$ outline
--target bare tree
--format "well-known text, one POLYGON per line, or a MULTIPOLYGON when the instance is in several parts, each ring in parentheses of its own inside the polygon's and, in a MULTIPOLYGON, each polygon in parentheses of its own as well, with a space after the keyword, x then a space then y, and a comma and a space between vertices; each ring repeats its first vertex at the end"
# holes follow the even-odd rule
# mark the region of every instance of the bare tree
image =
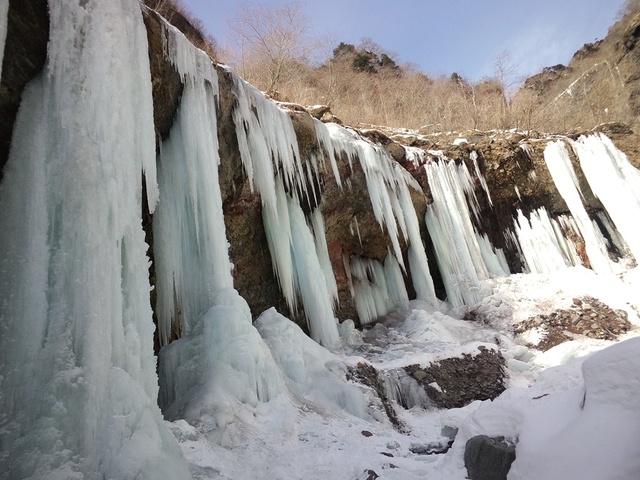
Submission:
POLYGON ((517 83, 519 67, 512 57, 508 50, 504 50, 494 57, 493 65, 495 78, 502 90, 502 104, 501 127, 506 129, 509 125, 510 107, 511 98, 514 92, 513 88, 517 83))
POLYGON ((238 68, 243 76, 273 96, 285 80, 294 63, 305 64, 314 46, 308 39, 308 21, 304 14, 301 3, 289 3, 278 7, 268 7, 263 5, 255 7, 244 6, 240 8, 236 16, 227 23, 236 37, 239 50, 238 68))

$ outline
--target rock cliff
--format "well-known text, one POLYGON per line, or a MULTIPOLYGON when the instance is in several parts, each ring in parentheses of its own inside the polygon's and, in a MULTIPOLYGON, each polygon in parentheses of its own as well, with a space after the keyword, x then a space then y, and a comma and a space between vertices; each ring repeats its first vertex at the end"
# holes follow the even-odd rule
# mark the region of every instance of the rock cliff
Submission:
MULTIPOLYGON (((416 179, 422 189, 411 193, 437 294, 443 299, 445 294, 432 242, 423 217, 432 197, 424 168, 412 159, 417 149, 437 161, 453 161, 475 172, 475 191, 479 205, 479 216, 473 220, 478 231, 486 234, 494 246, 503 249, 512 272, 522 270, 522 257, 504 233, 512 229, 518 209, 526 215, 543 206, 552 217, 568 213, 568 208, 555 186, 543 159, 545 145, 552 137, 533 132, 466 132, 451 134, 400 131, 370 126, 359 126, 353 130, 362 138, 379 146, 401 167, 416 179), (480 183, 483 176, 488 188, 480 183)), ((233 116, 238 104, 238 95, 232 74, 225 67, 217 66, 219 83, 218 130, 221 163, 219 169, 223 205, 235 287, 248 302, 255 317, 272 305, 306 327, 302 307, 290 313, 275 276, 262 219, 260 196, 252 190, 243 168, 233 116)), ((311 185, 312 190, 318 194, 315 199, 324 217, 329 255, 338 286, 339 306, 336 312, 338 319, 357 318, 348 265, 352 255, 382 261, 392 246, 389 236, 376 220, 371 207, 366 176, 359 164, 343 155, 336 158, 338 171, 345 188, 339 186, 331 169, 320 170, 318 185, 311 185)), ((22 91, 29 80, 41 71, 45 61, 48 26, 46 0, 31 2, 12 2, 10 6, 7 45, 0 91, 0 168, 4 168, 11 141, 12 127, 22 91)), ((183 83, 176 69, 166 57, 163 20, 153 11, 143 7, 148 36, 153 92, 155 126, 158 146, 168 136, 181 99, 183 83)), ((316 134, 311 110, 288 104, 280 104, 292 119, 302 157, 309 158, 326 154, 316 134)), ((615 123, 600 126, 626 154, 634 165, 640 166, 640 140, 629 128, 615 123)), ((592 215, 602 210, 602 205, 591 191, 580 169, 576 168, 587 211, 592 215)), ((625 41, 617 47, 628 60, 635 54, 637 23, 630 22, 625 29, 625 41)), ((152 215, 146 212, 144 219, 150 256, 153 260, 152 215)), ((410 298, 415 294, 409 271, 405 279, 410 298)), ((401 248, 406 258, 408 244, 401 239, 401 248)), ((336 120, 323 109, 321 119, 336 120)), ((302 205, 307 212, 317 205, 302 205)), ((574 132, 568 137, 576 139, 581 132, 574 132)), ((150 276, 153 283, 153 265, 150 276)))

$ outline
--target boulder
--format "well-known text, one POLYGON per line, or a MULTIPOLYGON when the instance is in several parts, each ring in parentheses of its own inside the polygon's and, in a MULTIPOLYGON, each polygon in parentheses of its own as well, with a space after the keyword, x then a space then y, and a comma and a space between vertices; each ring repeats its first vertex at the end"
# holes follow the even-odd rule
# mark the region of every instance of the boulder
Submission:
POLYGON ((497 350, 479 346, 477 354, 472 355, 467 353, 462 355, 443 359, 425 366, 413 365, 405 367, 405 371, 415 379, 424 389, 430 399, 440 408, 460 408, 476 400, 494 399, 505 390, 504 359, 497 350))
POLYGON ((468 440, 465 447, 464 460, 468 475, 469 480, 507 480, 507 475, 516 456, 516 449, 515 445, 505 440, 505 437, 489 437, 485 435, 478 435, 468 440))

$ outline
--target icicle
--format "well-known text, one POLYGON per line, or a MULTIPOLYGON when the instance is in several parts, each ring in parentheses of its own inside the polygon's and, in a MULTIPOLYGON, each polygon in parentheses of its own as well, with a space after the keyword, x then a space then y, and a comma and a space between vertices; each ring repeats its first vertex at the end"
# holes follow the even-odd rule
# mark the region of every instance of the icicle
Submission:
POLYGON ((403 269, 404 265, 398 237, 398 228, 402 229, 402 225, 397 218, 400 213, 397 203, 396 184, 392 159, 379 147, 363 139, 350 130, 335 124, 330 124, 326 126, 330 133, 333 147, 337 154, 346 154, 350 159, 357 158, 365 175, 367 186, 374 215, 381 228, 385 228, 391 241, 394 253, 403 269))
POLYGON ((76 1, 49 0, 50 37, 46 70, 34 78, 25 89, 14 129, 11 151, 0 192, 0 262, 3 272, 0 282, 2 330, 0 337, 0 409, 2 413, 0 470, 5 478, 192 478, 189 471, 156 406, 157 388, 156 365, 153 349, 153 322, 149 296, 148 260, 142 227, 142 171, 151 185, 155 182, 155 144, 149 58, 146 32, 138 1, 92 2, 88 7, 76 1))
POLYGON ((475 193, 475 186, 470 173, 465 163, 462 163, 457 166, 457 171, 458 179, 455 179, 456 186, 461 188, 466 195, 468 200, 467 204, 471 209, 477 221, 480 222, 480 209, 476 194, 475 193))
POLYGON ((352 256, 349 262, 348 275, 356 309, 361 324, 367 324, 387 314, 391 309, 407 305, 409 301, 401 270, 395 256, 388 252, 383 264, 379 261, 356 256, 352 256))
MULTIPOLYGON (((418 220, 408 188, 410 187, 422 193, 419 183, 405 169, 391 159, 385 151, 344 128, 337 125, 328 125, 335 150, 351 158, 355 157, 359 159, 365 176, 374 215, 379 224, 386 229, 392 244, 394 254, 401 268, 406 270, 398 239, 399 231, 409 243, 408 254, 413 283, 419 298, 435 305, 437 302, 426 255, 420 234, 418 220)), ((408 150, 412 156, 418 156, 417 152, 408 150)), ((421 150, 423 158, 427 155, 421 150)))
POLYGON ((528 144, 524 143, 520 143, 519 146, 527 158, 531 159, 533 154, 533 150, 531 146, 528 144))
POLYGON ((424 164, 427 160, 428 156, 424 150, 416 147, 404 146, 406 157, 414 166, 416 168, 417 168, 424 164))
MULTIPOLYGON (((465 198, 465 190, 469 191, 470 177, 466 168, 457 168, 453 161, 447 163, 443 158, 438 162, 432 162, 425 165, 429 184, 434 201, 427 209, 425 219, 434 244, 436 255, 449 301, 454 306, 473 305, 490 293, 490 289, 486 281, 490 276, 486 268, 474 229, 471 223, 469 207, 465 198)), ((469 192, 471 202, 476 198, 469 192)))
POLYGON ((297 298, 291 250, 292 238, 287 199, 282 179, 279 175, 275 181, 276 203, 274 208, 263 208, 263 223, 265 230, 273 267, 282 292, 290 311, 295 312, 297 308, 297 298))
POLYGON ((399 179, 397 187, 400 204, 405 220, 407 227, 407 237, 409 241, 408 258, 411 271, 411 275, 414 287, 418 299, 428 302, 433 306, 437 306, 437 300, 424 245, 422 241, 417 215, 415 211, 408 187, 410 184, 415 189, 421 191, 419 185, 411 183, 416 181, 408 172, 396 164, 395 167, 397 171, 396 175, 399 179))
POLYGON ((362 247, 362 241, 361 237, 358 223, 356 214, 355 216, 354 214, 349 225, 351 235, 357 234, 357 235, 361 249, 362 247), (354 229, 355 227, 355 231, 354 233, 354 229))
POLYGON ((409 304, 409 299, 404 280, 400 267, 395 257, 394 257, 389 250, 384 262, 384 276, 385 276, 389 302, 393 306, 403 306, 409 304))
POLYGON ((311 198, 307 188, 308 183, 292 121, 287 113, 273 102, 266 99, 262 93, 232 73, 234 80, 238 103, 233 115, 242 161, 252 188, 256 186, 261 196, 262 204, 267 208, 275 209, 275 187, 274 180, 276 171, 281 171, 286 191, 296 191, 302 197, 311 198))
MULTIPOLYGON (((165 345, 174 331, 178 329, 182 337, 160 349, 158 367, 160 388, 159 401, 166 418, 198 421, 204 416, 211 419, 223 430, 230 417, 228 409, 229 398, 252 405, 272 399, 284 391, 284 380, 268 348, 252 324, 251 312, 245 300, 234 290, 218 176, 219 155, 218 150, 216 99, 218 92, 217 73, 206 53, 191 47, 178 30, 166 27, 167 54, 182 75, 184 86, 179 109, 159 159, 159 174, 161 199, 154 217, 154 231, 160 343, 165 345)), ((287 208, 283 186, 271 178, 269 186, 273 204, 262 211, 267 215, 277 211, 278 200, 287 208)), ((281 214, 277 219, 285 223, 288 219, 281 214)), ((283 285, 288 282, 279 277, 283 285)), ((259 164, 255 171, 261 172, 259 164)))
POLYGON ((173 327, 188 335, 194 324, 212 306, 215 292, 222 289, 232 289, 233 285, 218 177, 219 154, 217 133, 216 98, 218 87, 216 72, 205 53, 190 46, 182 34, 167 26, 168 44, 175 46, 170 57, 180 69, 185 82, 180 106, 169 136, 162 146, 162 152, 159 158, 159 183, 163 198, 154 217, 154 233, 156 256, 156 286, 158 293, 157 311, 161 346, 167 344, 173 327))
POLYGON ((493 277, 500 277, 509 275, 510 271, 506 257, 502 249, 495 249, 492 245, 486 233, 481 235, 476 232, 475 233, 482 257, 489 273, 493 277))
POLYGON ((303 212, 297 200, 288 197, 288 209, 291 225, 291 236, 294 240, 291 246, 293 263, 297 285, 309 324, 311 338, 327 348, 335 346, 339 340, 337 321, 333 314, 332 304, 333 292, 330 292, 327 286, 328 282, 318 257, 313 236, 305 220, 303 212))
POLYGON ((5 46, 7 31, 9 0, 0 0, 0 80, 2 77, 2 68, 5 46))
POLYGON ((522 202, 522 198, 518 187, 517 184, 515 187, 514 185, 514 190, 517 196, 520 201, 521 202, 522 202))
POLYGON ((352 256, 350 260, 350 269, 352 281, 352 289, 354 293, 354 304, 361 324, 367 324, 387 313, 387 309, 385 295, 388 299, 387 291, 382 291, 379 285, 375 283, 374 272, 374 260, 360 258, 356 256, 352 256))
POLYGON ((483 189, 487 196, 490 206, 493 207, 493 205, 488 186, 486 180, 482 174, 479 167, 477 159, 478 159, 477 151, 473 150, 470 155, 470 159, 473 161, 475 173, 483 189))
POLYGON ((625 154, 615 147, 609 138, 602 134, 594 134, 586 137, 582 136, 572 145, 579 159, 581 167, 593 192, 602 203, 617 229, 626 242, 636 261, 640 262, 640 224, 637 220, 640 216, 640 172, 630 164, 625 154))
POLYGON ((163 24, 164 29, 163 42, 165 56, 175 67, 180 75, 183 79, 190 78, 195 81, 202 82, 207 81, 215 84, 217 89, 217 73, 209 56, 201 50, 195 48, 191 42, 175 27, 165 20, 163 24))
POLYGON ((562 253, 570 250, 564 237, 556 234, 557 229, 548 215, 546 209, 541 208, 531 213, 529 221, 519 209, 518 216, 514 221, 515 231, 523 256, 528 273, 550 273, 572 265, 569 259, 562 253))
POLYGON ((321 146, 328 155, 336 183, 341 190, 343 188, 339 171, 337 164, 334 150, 332 144, 329 130, 327 128, 320 120, 313 118, 317 138, 321 146))
POLYGON ((319 209, 315 209, 311 216, 312 226, 316 247, 316 252, 326 279, 327 289, 335 305, 338 305, 338 289, 330 259, 325 234, 325 224, 321 213, 319 209))
POLYGON ((579 188, 578 180, 572 166, 565 143, 560 140, 548 143, 544 151, 544 157, 548 169, 558 190, 567 204, 581 236, 584 240, 586 252, 592 267, 598 273, 610 273, 615 270, 609 259, 601 233, 595 230, 593 224, 586 211, 582 199, 582 193, 579 188))

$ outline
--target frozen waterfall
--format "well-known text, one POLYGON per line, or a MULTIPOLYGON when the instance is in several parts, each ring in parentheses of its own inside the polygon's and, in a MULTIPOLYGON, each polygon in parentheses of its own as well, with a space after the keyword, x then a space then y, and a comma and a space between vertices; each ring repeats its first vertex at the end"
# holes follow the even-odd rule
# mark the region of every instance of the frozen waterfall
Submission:
POLYGON ((563 140, 547 143, 544 153, 545 162, 551 174, 556 187, 569 207, 570 212, 585 243, 585 249, 593 270, 599 273, 610 273, 616 269, 609 258, 605 241, 601 233, 589 217, 582 201, 582 193, 565 144, 563 140))
POLYGON ((438 304, 423 242, 420 235, 418 218, 414 208, 409 187, 417 192, 422 193, 420 186, 408 172, 395 162, 390 157, 382 148, 367 141, 349 130, 334 123, 327 126, 331 136, 331 143, 336 154, 346 154, 351 166, 353 160, 358 160, 365 175, 368 191, 374 215, 381 227, 385 229, 392 243, 393 252, 400 267, 406 272, 406 268, 399 243, 400 233, 408 245, 408 260, 414 287, 418 298, 428 302, 434 306, 438 304))
POLYGON ((253 325, 251 312, 245 300, 234 290, 231 271, 218 175, 219 164, 217 114, 218 78, 210 58, 203 52, 192 47, 180 32, 166 23, 165 51, 183 78, 184 88, 179 109, 168 137, 162 145, 159 161, 158 179, 161 198, 153 221, 156 259, 157 303, 160 341, 163 346, 159 354, 159 403, 167 418, 195 421, 205 415, 216 419, 218 427, 223 428, 228 414, 225 407, 231 397, 243 404, 254 405, 271 399, 283 392, 284 380, 268 348, 253 325))
MULTIPOLYGON (((233 74, 238 103, 233 113, 242 161, 248 178, 260 194, 263 210, 263 222, 272 259, 272 264, 283 294, 291 311, 296 312, 299 298, 304 309, 312 338, 327 347, 335 345, 338 340, 337 320, 332 310, 338 297, 328 255, 322 220, 317 218, 311 222, 315 224, 315 237, 307 223, 300 206, 300 201, 305 199, 314 205, 319 200, 314 185, 318 184, 318 159, 302 159, 292 121, 286 112, 273 102, 266 99, 262 93, 233 74)), ((335 159, 332 155, 330 161, 334 174, 339 182, 335 159)), ((326 148, 327 136, 321 134, 321 142, 326 148)), ((315 124, 316 131, 323 131, 321 127, 315 124)), ((315 216, 322 215, 317 210, 315 216)))
POLYGON ((537 273, 548 273, 573 265, 580 265, 586 260, 594 271, 604 274, 618 272, 621 267, 611 260, 610 248, 623 253, 628 248, 635 257, 640 254, 640 229, 634 219, 640 212, 640 173, 629 162, 625 155, 615 147, 609 138, 601 134, 580 137, 577 141, 559 140, 548 143, 544 151, 545 162, 557 189, 567 204, 571 215, 560 215, 552 219, 543 207, 531 213, 528 220, 521 211, 514 221, 516 235, 527 271, 537 273), (606 213, 601 211, 592 217, 587 213, 582 192, 565 143, 570 142, 591 190, 604 206, 606 213), (585 248, 581 258, 579 251, 582 242, 585 248), (611 239, 611 246, 603 233, 611 239), (611 225, 610 217, 616 228, 611 225))
POLYGON ((157 201, 153 112, 147 38, 138 1, 81 3, 65 0, 50 0, 51 33, 45 70, 26 87, 15 127, 11 151, 0 193, 0 262, 4 268, 0 283, 0 316, 2 327, 0 338, 0 424, 0 470, 5 478, 192 478, 186 464, 156 405, 158 388, 153 351, 153 325, 149 291, 147 247, 141 225, 142 175, 144 171, 151 209, 157 201))
POLYGON ((472 224, 471 214, 479 218, 478 204, 474 194, 472 178, 464 163, 458 166, 455 162, 440 157, 439 161, 430 161, 424 165, 434 201, 428 208, 426 214, 426 223, 433 241, 448 300, 453 306, 472 305, 478 302, 490 294, 491 290, 487 282, 491 275, 508 275, 508 269, 502 255, 487 246, 485 239, 478 234, 472 224), (488 260, 491 267, 490 273, 484 258, 488 260))
MULTIPOLYGON (((417 207, 426 197, 418 181, 380 145, 341 125, 306 122, 316 143, 307 151, 299 145, 290 112, 229 71, 232 102, 219 91, 218 72, 228 72, 190 44, 174 27, 164 23, 162 53, 180 75, 179 105, 166 139, 155 139, 148 38, 138 0, 48 0, 51 26, 46 67, 24 89, 0 194, 0 478, 121 478, 186 479, 194 477, 166 425, 197 425, 218 452, 253 432, 238 427, 246 418, 281 420, 276 411, 327 419, 329 414, 347 412, 369 422, 386 422, 374 390, 351 380, 357 355, 345 361, 345 345, 359 337, 351 319, 338 326, 339 295, 351 293, 361 324, 372 323, 400 306, 439 309, 417 207), (308 333, 273 308, 255 313, 235 288, 218 173, 220 104, 231 107, 230 134, 235 135, 248 191, 260 197, 261 221, 266 237, 264 252, 291 312, 307 318, 308 333), (344 217, 354 237, 341 244, 323 211, 322 189, 333 180, 338 192, 352 189, 351 176, 360 174, 374 221, 359 224, 355 214, 344 217), (370 224, 384 234, 374 253, 366 252, 368 239, 359 236, 370 224), (143 227, 153 229, 153 277, 143 227), (411 286, 419 301, 410 303, 411 286), (159 360, 154 357, 154 334, 159 360)), ((620 251, 627 249, 640 259, 640 231, 634 221, 640 212, 640 175, 605 136, 593 135, 571 143, 592 189, 607 210, 587 215, 564 142, 550 143, 544 155, 554 180, 572 215, 551 215, 543 208, 517 215, 505 233, 508 246, 521 253, 527 272, 548 272, 583 262, 582 238, 593 269, 603 273, 613 269, 600 228, 620 251)), ((489 211, 493 200, 474 151, 462 164, 417 148, 407 148, 405 159, 427 176, 433 203, 427 207, 426 222, 449 299, 444 308, 473 305, 492 292, 492 278, 509 274, 505 253, 491 245, 489 232, 480 231, 483 219, 476 193, 486 196, 489 211)), ((446 334, 445 314, 412 313, 409 324, 436 338, 446 334)), ((411 404, 427 403, 408 373, 388 382, 411 404)), ((0 52, 6 38, 8 0, 0 0, 0 52)), ((291 444, 301 441, 292 419, 291 444)))
POLYGON ((581 167, 593 192, 603 204, 621 236, 625 241, 636 261, 640 261, 640 225, 637 220, 640 215, 640 172, 630 164, 625 154, 615 147, 609 138, 601 134, 583 136, 573 143, 573 147, 579 159, 581 167))

